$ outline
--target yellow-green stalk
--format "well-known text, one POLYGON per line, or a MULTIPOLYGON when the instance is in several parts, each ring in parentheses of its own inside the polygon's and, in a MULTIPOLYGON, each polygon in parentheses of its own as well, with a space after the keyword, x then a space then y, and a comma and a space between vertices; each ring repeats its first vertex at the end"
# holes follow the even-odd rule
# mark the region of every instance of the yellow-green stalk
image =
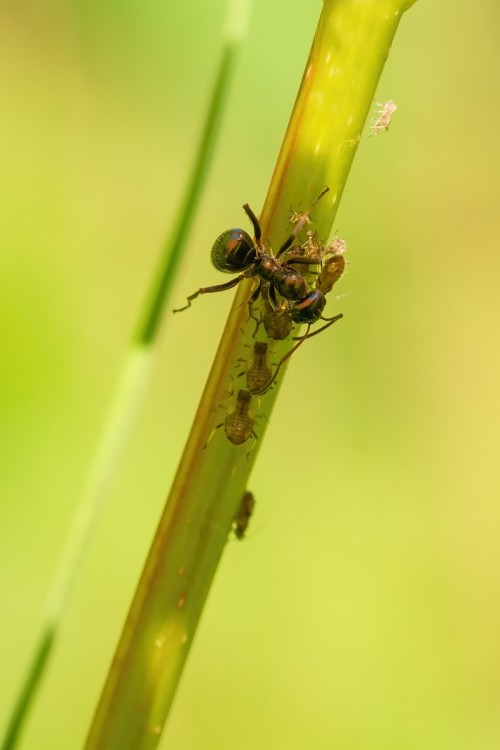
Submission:
MULTIPOLYGON (((212 431, 221 420, 220 404, 224 404, 233 388, 231 376, 239 359, 247 357, 256 321, 249 320, 247 303, 253 281, 240 283, 170 495, 125 624, 87 740, 86 750, 148 750, 157 746, 215 572, 254 461, 261 446, 267 419, 256 420, 257 446, 249 453, 248 444, 236 447, 228 441, 223 429, 212 431)), ((329 234, 367 115, 373 103, 376 87, 403 12, 414 2, 409 0, 325 0, 314 41, 285 138, 261 215, 263 235, 276 248, 290 232, 290 207, 304 211, 327 185, 331 189, 314 209, 315 229, 323 239, 329 234)), ((268 417, 277 393, 276 387, 264 395, 255 407, 268 417)), ((283 341, 283 352, 291 345, 283 341)))

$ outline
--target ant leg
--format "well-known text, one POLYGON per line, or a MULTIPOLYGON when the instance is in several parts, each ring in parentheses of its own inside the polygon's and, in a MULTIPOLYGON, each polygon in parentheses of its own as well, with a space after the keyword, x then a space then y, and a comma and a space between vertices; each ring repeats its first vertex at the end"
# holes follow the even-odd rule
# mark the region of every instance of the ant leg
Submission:
POLYGON ((258 298, 261 291, 261 284, 259 283, 255 289, 253 291, 248 301, 250 305, 257 301, 258 298))
POLYGON ((291 264, 319 265, 322 263, 321 259, 305 256, 288 256, 282 266, 283 268, 291 264))
POLYGON ((276 295, 276 291, 273 284, 270 284, 267 291, 267 300, 273 312, 279 309, 279 304, 276 295))
POLYGON ((304 212, 294 228, 294 229, 290 236, 288 237, 280 248, 276 256, 278 258, 287 250, 290 248, 297 235, 302 229, 308 220, 309 214, 323 196, 329 191, 329 187, 326 187, 318 196, 311 205, 308 210, 304 212))
POLYGON ((297 343, 281 358, 274 372, 270 378, 267 383, 258 390, 254 391, 250 391, 251 395, 259 395, 263 394, 269 390, 276 378, 282 366, 309 336, 309 331, 311 327, 311 324, 308 324, 306 334, 298 339, 297 343))
POLYGON ((250 391, 251 395, 261 395, 269 390, 276 378, 282 366, 301 345, 305 340, 314 336, 330 327, 335 322, 343 317, 342 312, 331 318, 321 318, 328 322, 319 329, 310 334, 311 323, 308 324, 306 332, 303 336, 296 338, 297 342, 280 360, 273 374, 267 383, 260 389, 256 391, 250 391))
POLYGON ((284 252, 290 248, 296 236, 297 233, 294 229, 294 231, 285 241, 280 248, 275 258, 279 258, 284 252))
POLYGON ((256 445, 258 440, 258 437, 254 430, 251 435, 254 439, 252 444, 249 448, 248 452, 246 455, 246 460, 249 461, 251 452, 252 452, 256 445))
POLYGON ((248 204, 244 204, 243 208, 251 222, 253 226, 254 231, 254 235, 256 243, 260 246, 260 241, 262 236, 262 232, 260 224, 258 219, 248 204))
MULTIPOLYGON (((344 314, 340 313, 330 318, 325 317, 320 315, 320 319, 325 321, 329 321, 329 325, 338 320, 344 317, 343 316, 343 315, 344 314)), ((319 330, 323 330, 329 326, 325 326, 319 330)), ((317 334, 321 331, 316 331, 317 334)))
MULTIPOLYGON (((325 325, 311 333, 307 333, 305 337, 298 337, 299 342, 304 338, 310 338, 322 332, 331 326, 335 322, 343 318, 343 314, 339 313, 331 318, 327 318, 321 317, 322 320, 328 321, 325 325)), ((295 337, 294 340, 298 340, 295 337)))
POLYGON ((255 338, 257 334, 259 328, 262 322, 261 318, 254 315, 253 307, 259 296, 261 292, 261 286, 259 283, 256 289, 252 293, 248 301, 249 318, 255 321, 256 326, 252 337, 255 338))
POLYGON ((192 294, 187 297, 187 305, 181 308, 175 309, 172 311, 175 313, 186 310, 191 306, 193 300, 197 298, 199 295, 207 293, 213 293, 228 290, 234 287, 246 277, 242 274, 237 277, 226 283, 203 288, 201 288, 192 294))

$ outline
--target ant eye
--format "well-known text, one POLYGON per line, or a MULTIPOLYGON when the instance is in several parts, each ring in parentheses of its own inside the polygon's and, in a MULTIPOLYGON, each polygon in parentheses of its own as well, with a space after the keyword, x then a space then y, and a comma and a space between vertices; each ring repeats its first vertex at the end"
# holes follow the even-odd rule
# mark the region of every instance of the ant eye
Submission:
POLYGON ((257 253, 252 238, 243 229, 233 228, 222 233, 214 242, 211 253, 211 259, 213 264, 218 270, 229 273, 236 273, 242 271, 254 262, 257 253))

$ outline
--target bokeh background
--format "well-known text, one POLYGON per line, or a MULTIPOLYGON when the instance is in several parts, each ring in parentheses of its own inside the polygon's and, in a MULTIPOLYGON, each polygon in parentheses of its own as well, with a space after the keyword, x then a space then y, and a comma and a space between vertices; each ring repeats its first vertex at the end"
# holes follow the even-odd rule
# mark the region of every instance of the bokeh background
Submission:
MULTIPOLYGON (((399 108, 387 135, 362 140, 335 224, 348 243, 349 269, 338 288, 343 323, 304 346, 292 361, 250 483, 258 504, 246 541, 228 543, 161 746, 183 750, 237 747, 241 750, 495 749, 500 746, 499 374, 500 105, 499 8, 496 0, 421 2, 402 19, 376 98, 395 100, 399 108)), ((0 721, 5 721, 29 657, 44 600, 141 304, 184 186, 216 68, 225 14, 225 0, 207 3, 51 0, 3 0, 0 8, 1 424, 0 578, 2 591, 0 721)), ((230 300, 230 293, 203 299, 184 317, 166 316, 150 388, 70 604, 59 643, 22 744, 23 750, 79 750, 218 342, 230 300)), ((320 3, 255 1, 215 159, 172 304, 201 285, 219 281, 208 260, 211 241, 224 227, 240 222, 242 202, 261 207, 320 12, 320 3)))

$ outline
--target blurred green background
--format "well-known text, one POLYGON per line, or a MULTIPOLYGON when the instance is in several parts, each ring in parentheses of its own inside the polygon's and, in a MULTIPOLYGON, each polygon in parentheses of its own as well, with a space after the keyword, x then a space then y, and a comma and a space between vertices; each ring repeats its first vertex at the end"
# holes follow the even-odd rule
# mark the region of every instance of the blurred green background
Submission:
MULTIPOLYGON (((229 542, 161 746, 183 750, 237 747, 241 750, 491 749, 500 747, 499 373, 499 130, 500 112, 499 7, 497 1, 427 3, 419 1, 403 19, 376 98, 399 104, 389 134, 362 139, 335 226, 348 243, 349 268, 328 310, 345 312, 343 322, 305 345, 293 359, 250 483, 259 503, 245 543, 229 542)), ((225 15, 224 0, 204 4, 59 0, 3 2, 0 8, 0 208, 2 363, 0 368, 1 434, 0 578, 2 591, 0 721, 5 722, 32 647, 43 602, 143 298, 186 179, 217 64, 225 15)), ((179 319, 167 314, 150 389, 70 605, 59 643, 22 744, 23 750, 76 750, 80 748, 204 383, 230 302, 231 293, 204 299, 179 319)), ((268 3, 256 0, 210 177, 171 307, 200 285, 221 282, 208 259, 212 240, 222 229, 242 222, 242 202, 261 207, 320 13, 320 2, 268 3)))

